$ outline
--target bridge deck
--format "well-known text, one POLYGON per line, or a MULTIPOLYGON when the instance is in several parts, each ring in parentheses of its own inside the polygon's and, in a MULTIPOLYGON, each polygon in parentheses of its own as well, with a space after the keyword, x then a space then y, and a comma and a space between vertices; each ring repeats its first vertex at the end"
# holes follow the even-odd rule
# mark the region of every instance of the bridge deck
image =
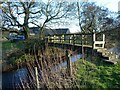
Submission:
POLYGON ((119 59, 120 57, 117 55, 113 53, 108 51, 104 46, 105 46, 105 36, 106 35, 102 34, 102 38, 97 36, 96 38, 96 35, 98 34, 88 33, 76 33, 72 34, 66 34, 60 35, 48 36, 47 39, 48 37, 48 42, 50 43, 57 44, 58 47, 60 45, 65 47, 62 48, 67 48, 71 49, 72 47, 76 47, 78 48, 79 46, 80 50, 78 51, 82 51, 82 48, 81 48, 83 45, 84 49, 88 48, 87 52, 92 51, 97 51, 95 52, 100 54, 98 55, 102 55, 100 56, 105 57, 105 60, 104 61, 112 63, 116 64, 115 63, 119 61, 120 61, 119 59), (101 38, 103 40, 98 40, 101 38), (107 61, 106 59, 107 57, 107 61))
MULTIPOLYGON (((115 53, 108 52, 106 48, 93 49, 93 47, 89 45, 83 45, 83 48, 86 50, 84 51, 90 52, 91 55, 93 53, 90 51, 94 50, 94 53, 96 53, 99 55, 96 55, 102 57, 102 60, 109 63, 116 64, 118 62, 120 62, 120 60, 117 55, 113 54, 115 53)), ((51 43, 53 47, 54 45, 63 46, 65 50, 65 47, 70 48, 72 45, 72 48, 78 47, 76 48, 79 49, 78 51, 80 51, 81 48, 79 47, 82 47, 82 45, 78 44, 74 44, 64 43, 53 42, 51 43)), ((85 52, 85 53, 86 53, 87 52, 85 52)))
POLYGON ((54 42, 52 43, 61 44, 71 45, 78 46, 83 47, 81 46, 91 48, 93 47, 89 45, 84 45, 76 44, 64 43, 54 42))

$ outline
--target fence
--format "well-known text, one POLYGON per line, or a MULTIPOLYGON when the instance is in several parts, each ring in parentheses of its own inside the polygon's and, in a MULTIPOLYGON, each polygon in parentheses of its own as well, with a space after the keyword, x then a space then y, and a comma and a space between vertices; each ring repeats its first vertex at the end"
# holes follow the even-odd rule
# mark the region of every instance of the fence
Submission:
POLYGON ((48 42, 59 43, 67 44, 78 45, 83 45, 92 46, 94 49, 99 48, 104 48, 105 40, 105 36, 106 35, 102 34, 102 38, 101 39, 101 35, 97 35, 99 37, 97 37, 96 38, 96 34, 92 33, 75 33, 73 34, 64 34, 49 36, 47 36, 48 40, 48 42), (101 40, 98 40, 99 39, 101 40))

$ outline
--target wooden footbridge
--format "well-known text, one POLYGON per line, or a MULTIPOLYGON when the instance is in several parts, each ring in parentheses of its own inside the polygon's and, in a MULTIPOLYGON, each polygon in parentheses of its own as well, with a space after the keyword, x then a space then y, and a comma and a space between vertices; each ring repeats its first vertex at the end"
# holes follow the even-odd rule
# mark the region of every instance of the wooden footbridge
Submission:
POLYGON ((81 48, 80 50, 83 51, 81 50, 83 46, 84 50, 85 48, 85 52, 87 49, 87 52, 92 51, 92 50, 96 52, 97 54, 98 55, 102 57, 104 61, 115 64, 119 61, 120 61, 119 58, 119 56, 112 52, 110 52, 106 49, 108 48, 105 48, 105 35, 100 33, 74 33, 70 34, 61 34, 57 35, 49 36, 46 37, 48 42, 50 45, 63 46, 69 49, 74 46, 74 47, 81 48))

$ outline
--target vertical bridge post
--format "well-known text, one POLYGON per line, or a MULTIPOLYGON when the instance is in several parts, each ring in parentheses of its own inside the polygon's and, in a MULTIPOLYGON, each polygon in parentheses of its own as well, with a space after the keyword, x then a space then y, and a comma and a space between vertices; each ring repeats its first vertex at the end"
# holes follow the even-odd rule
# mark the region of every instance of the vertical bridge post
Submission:
POLYGON ((95 32, 93 35, 93 48, 97 48, 95 47, 96 45, 95 46, 96 37, 95 32))
POLYGON ((98 41, 96 40, 96 36, 94 32, 93 37, 93 48, 96 49, 100 48, 104 48, 105 44, 105 34, 102 34, 102 41, 98 41), (97 47, 96 45, 100 45, 99 44, 103 45, 101 47, 97 47))
POLYGON ((54 41, 53 41, 55 44, 56 40, 56 36, 54 35, 53 39, 54 37, 54 41))
POLYGON ((103 43, 102 48, 104 48, 105 44, 105 34, 103 34, 103 43))
POLYGON ((62 37, 62 44, 64 41, 64 34, 60 37, 62 37))
POLYGON ((72 35, 70 35, 70 40, 69 38, 70 42, 69 40, 70 44, 72 44, 72 35))

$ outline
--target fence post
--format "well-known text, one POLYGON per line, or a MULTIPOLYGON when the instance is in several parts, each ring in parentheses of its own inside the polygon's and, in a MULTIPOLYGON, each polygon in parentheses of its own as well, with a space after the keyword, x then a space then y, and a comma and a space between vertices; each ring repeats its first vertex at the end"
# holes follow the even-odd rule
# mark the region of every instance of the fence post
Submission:
POLYGON ((72 76, 72 64, 70 58, 70 53, 69 55, 68 50, 66 50, 66 54, 67 66, 67 74, 70 76, 72 76))
POLYGON ((72 42, 72 36, 70 34, 70 45, 72 42))
POLYGON ((93 41, 96 41, 96 37, 94 36, 96 36, 94 32, 93 37, 93 41))
POLYGON ((80 35, 80 45, 82 45, 82 35, 80 35))
POLYGON ((60 36, 60 44, 61 42, 61 37, 63 36, 60 36))
POLYGON ((102 48, 104 48, 105 44, 105 34, 103 34, 103 43, 102 48))
POLYGON ((73 45, 75 45, 75 35, 73 33, 73 45))
POLYGON ((54 41, 53 41, 55 44, 56 40, 56 36, 54 35, 53 39, 54 37, 54 41))
POLYGON ((70 35, 68 39, 69 39, 69 45, 70 43, 70 35))
POLYGON ((64 43, 64 36, 63 34, 62 40, 64 43))
POLYGON ((95 44, 96 38, 95 32, 93 35, 93 48, 96 48, 95 44))
POLYGON ((36 81, 36 88, 39 90, 40 86, 39 84, 38 73, 37 67, 35 67, 35 71, 36 81))
POLYGON ((73 36, 73 46, 75 42, 74 41, 74 33, 73 36))

